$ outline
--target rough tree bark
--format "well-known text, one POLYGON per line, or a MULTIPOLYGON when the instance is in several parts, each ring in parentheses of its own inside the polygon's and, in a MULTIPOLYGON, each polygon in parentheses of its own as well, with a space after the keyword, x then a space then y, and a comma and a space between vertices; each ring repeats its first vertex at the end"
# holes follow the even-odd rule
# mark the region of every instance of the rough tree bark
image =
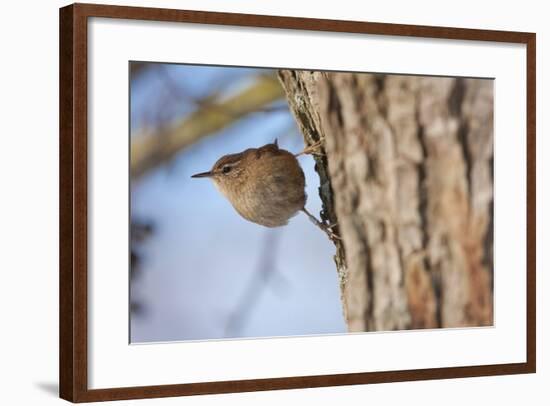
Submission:
POLYGON ((493 84, 492 80, 371 74, 336 73, 283 70, 278 73, 291 108, 307 144, 323 139, 323 155, 316 157, 316 168, 321 180, 320 193, 324 206, 321 216, 330 222, 338 222, 338 232, 343 239, 338 244, 335 259, 340 281, 342 303, 349 331, 362 331, 491 325, 493 320, 492 248, 493 174, 493 84))

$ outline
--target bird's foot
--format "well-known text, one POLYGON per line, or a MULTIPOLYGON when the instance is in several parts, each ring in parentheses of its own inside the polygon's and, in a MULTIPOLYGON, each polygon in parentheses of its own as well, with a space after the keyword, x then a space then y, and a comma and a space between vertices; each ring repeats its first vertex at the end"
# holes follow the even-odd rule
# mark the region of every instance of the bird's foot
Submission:
POLYGON ((333 231, 332 228, 337 226, 337 223, 330 225, 326 225, 325 223, 321 223, 321 224, 320 228, 326 233, 329 238, 330 239, 335 242, 336 240, 340 241, 343 239, 333 231))
POLYGON ((324 138, 321 138, 321 139, 308 146, 304 148, 304 150, 297 154, 295 154, 295 157, 308 154, 323 156, 325 155, 321 150, 322 147, 324 143, 324 138))
POLYGON ((332 230, 332 229, 338 225, 338 223, 330 224, 328 224, 319 220, 305 209, 304 207, 302 210, 308 217, 313 224, 314 224, 324 232, 325 232, 331 241, 335 242, 341 240, 343 239, 332 230))

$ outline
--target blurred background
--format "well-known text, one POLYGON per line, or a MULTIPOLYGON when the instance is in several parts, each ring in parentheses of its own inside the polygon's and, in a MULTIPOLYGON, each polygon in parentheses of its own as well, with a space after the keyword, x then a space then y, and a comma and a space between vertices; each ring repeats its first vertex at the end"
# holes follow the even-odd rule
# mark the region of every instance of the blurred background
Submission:
MULTIPOLYGON (((342 333, 346 332, 340 299, 339 285, 333 259, 335 248, 324 233, 317 228, 301 213, 282 228, 269 229, 242 219, 208 179, 190 179, 192 174, 209 170, 219 157, 278 140, 280 147, 296 153, 303 149, 303 141, 283 96, 283 92, 273 70, 264 69, 130 62, 130 73, 131 208, 130 229, 131 256, 130 279, 130 339, 132 343, 168 341, 342 333)), ((317 216, 322 207, 318 194, 319 181, 312 157, 304 156, 299 158, 306 177, 308 200, 306 207, 317 216)))

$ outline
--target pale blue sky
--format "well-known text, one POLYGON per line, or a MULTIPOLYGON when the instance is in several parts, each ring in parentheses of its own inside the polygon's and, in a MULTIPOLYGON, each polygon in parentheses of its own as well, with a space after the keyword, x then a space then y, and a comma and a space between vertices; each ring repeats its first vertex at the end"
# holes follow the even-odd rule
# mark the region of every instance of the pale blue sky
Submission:
MULTIPOLYGON (((143 305, 144 313, 131 316, 131 342, 163 341, 344 333, 345 329, 340 303, 337 276, 332 258, 335 250, 323 232, 317 229, 302 213, 292 219, 287 227, 268 229, 242 219, 207 179, 190 179, 191 174, 208 170, 220 156, 263 145, 278 138, 281 147, 297 153, 304 147, 289 110, 268 113, 257 113, 220 132, 206 138, 182 152, 168 165, 151 172, 131 186, 132 216, 153 221, 156 232, 139 248, 143 260, 139 274, 131 284, 131 297, 143 305), (252 280, 257 280, 262 259, 262 249, 267 239, 272 246, 274 274, 255 294, 255 298, 240 317, 239 326, 229 322, 243 301, 252 280)), ((171 83, 154 71, 146 72, 131 84, 131 115, 132 133, 139 132, 141 126, 178 118, 192 110, 192 104, 173 95, 168 87, 179 83, 180 90, 197 98, 211 92, 214 86, 230 93, 258 73, 257 69, 230 68, 176 65, 165 65, 171 83)), ((317 215, 322 205, 317 193, 318 179, 311 156, 299 158, 307 179, 308 209, 317 215)))

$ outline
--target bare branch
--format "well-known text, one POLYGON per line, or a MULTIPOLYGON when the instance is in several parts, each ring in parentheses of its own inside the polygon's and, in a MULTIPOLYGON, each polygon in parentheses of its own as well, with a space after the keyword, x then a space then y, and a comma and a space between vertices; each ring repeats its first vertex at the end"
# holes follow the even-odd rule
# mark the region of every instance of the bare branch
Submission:
POLYGON ((131 62, 130 65, 130 76, 133 81, 137 76, 138 76, 148 69, 150 65, 149 63, 143 62, 131 62))
POLYGON ((226 336, 236 336, 242 329, 246 323, 251 311, 255 308, 264 291, 275 276, 283 276, 277 274, 276 261, 276 253, 280 239, 280 233, 272 230, 267 230, 259 259, 258 265, 238 304, 229 317, 226 326, 226 336))
POLYGON ((269 107, 271 103, 283 98, 283 90, 275 77, 262 75, 251 85, 238 94, 219 102, 210 102, 200 105, 198 109, 177 124, 156 132, 137 135, 132 139, 131 152, 131 177, 138 177, 147 171, 169 160, 180 151, 204 136, 211 134, 233 124, 247 115, 269 107))

